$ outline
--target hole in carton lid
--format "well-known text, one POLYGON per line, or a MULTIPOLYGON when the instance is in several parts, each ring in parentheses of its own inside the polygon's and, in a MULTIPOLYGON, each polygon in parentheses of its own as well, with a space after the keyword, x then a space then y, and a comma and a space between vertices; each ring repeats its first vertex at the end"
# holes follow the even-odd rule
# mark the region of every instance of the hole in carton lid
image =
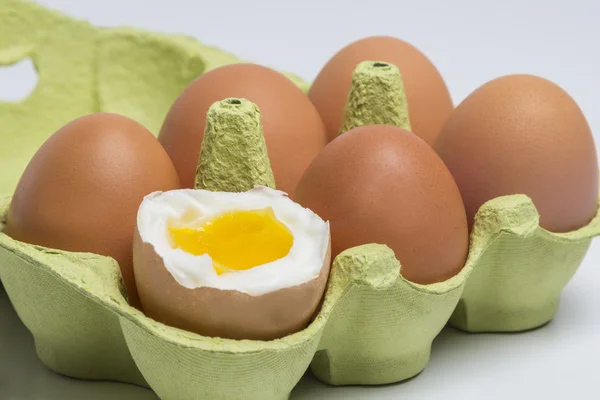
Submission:
POLYGON ((0 65, 0 102, 21 102, 31 95, 38 83, 39 77, 37 71, 31 58, 26 58, 11 65, 4 66, 0 65))

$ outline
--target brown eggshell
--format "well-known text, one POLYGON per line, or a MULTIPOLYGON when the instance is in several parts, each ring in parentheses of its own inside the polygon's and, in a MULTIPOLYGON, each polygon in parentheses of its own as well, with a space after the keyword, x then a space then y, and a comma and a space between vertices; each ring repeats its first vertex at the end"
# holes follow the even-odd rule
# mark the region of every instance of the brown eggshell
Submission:
POLYGON ((407 280, 424 284, 446 280, 460 271, 464 265, 468 249, 468 237, 466 217, 460 194, 450 173, 441 160, 429 145, 412 133, 390 125, 373 125, 359 127, 345 133, 330 142, 309 167, 300 182, 293 199, 330 222, 332 242, 332 257, 353 246, 371 243, 385 244, 391 248, 402 265, 401 272, 407 280))
POLYGON ((283 75, 269 68, 254 64, 241 63, 224 66, 210 71, 202 75, 190 84, 174 103, 165 120, 158 139, 171 157, 179 174, 183 187, 192 188, 205 128, 207 111, 214 102, 230 97, 244 98, 256 104, 260 111, 268 153, 278 189, 291 194, 304 171, 316 155, 327 143, 325 128, 318 113, 306 95, 291 81, 283 75))
POLYGON ((394 37, 384 36, 372 36, 353 42, 336 53, 322 69, 312 84, 308 96, 317 109, 326 127, 329 140, 333 140, 338 135, 352 79, 352 72, 361 61, 384 61, 395 65, 401 72, 407 99, 411 130, 431 145, 434 144, 439 130, 453 109, 453 103, 445 82, 436 68, 426 56, 410 44, 394 37))
POLYGON ((442 130, 435 147, 453 175, 462 194, 470 226, 478 209, 487 201, 498 196, 517 194, 526 194, 532 199, 540 214, 540 226, 555 232, 568 232, 586 225, 596 215, 598 191, 598 168, 595 144, 588 123, 575 101, 561 88, 548 80, 530 75, 510 75, 490 81, 473 92, 455 110, 442 130))
POLYGON ((138 292, 146 315, 164 324, 206 336, 234 339, 270 340, 282 337, 305 329, 319 309, 328 279, 331 260, 331 249, 329 245, 319 276, 314 279, 296 286, 285 288, 258 296, 253 296, 234 290, 223 290, 206 287, 189 289, 179 284, 165 267, 162 259, 155 251, 152 245, 143 241, 136 228, 134 243, 134 268, 138 292))
POLYGON ((78 118, 60 129, 44 143, 31 160, 19 182, 9 208, 5 233, 16 240, 45 247, 80 252, 89 252, 112 257, 119 263, 132 305, 139 306, 132 266, 132 244, 137 211, 144 196, 156 190, 169 190, 179 188, 179 181, 173 165, 165 151, 153 135, 140 124, 123 116, 107 113, 97 113, 78 118))

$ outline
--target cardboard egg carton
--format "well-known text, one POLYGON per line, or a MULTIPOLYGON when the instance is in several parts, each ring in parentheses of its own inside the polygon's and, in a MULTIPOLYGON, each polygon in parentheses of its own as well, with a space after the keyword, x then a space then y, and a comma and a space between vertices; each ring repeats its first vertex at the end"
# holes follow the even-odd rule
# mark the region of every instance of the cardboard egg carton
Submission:
MULTIPOLYGON (((475 219, 466 265, 459 274, 444 282, 428 285, 413 284, 402 277, 400 263, 388 247, 375 243, 348 249, 335 258, 320 312, 306 329, 273 341, 236 340, 206 337, 160 324, 129 305, 118 265, 113 259, 89 253, 74 253, 31 245, 13 240, 2 232, 15 183, 32 155, 49 135, 65 123, 81 115, 97 111, 117 112, 135 119, 156 133, 173 100, 197 75, 221 65, 241 61, 234 56, 182 36, 161 35, 130 29, 102 29, 20 0, 3 0, 0 21, 0 64, 11 64, 29 55, 39 69, 39 86, 25 102, 16 104, 0 103, 0 125, 3 130, 0 152, 0 193, 8 195, 0 200, 0 279, 18 315, 33 335, 38 356, 45 365, 59 373, 83 379, 121 381, 149 387, 163 399, 285 399, 308 368, 319 379, 333 385, 362 384, 383 384, 405 380, 423 371, 429 360, 432 342, 447 323, 470 332, 526 330, 544 325, 554 317, 562 290, 576 272, 594 236, 600 234, 600 216, 596 216, 589 225, 572 233, 552 234, 539 226, 539 215, 530 199, 522 194, 493 199, 481 207, 475 219)), ((288 74, 304 91, 310 85, 288 74)))

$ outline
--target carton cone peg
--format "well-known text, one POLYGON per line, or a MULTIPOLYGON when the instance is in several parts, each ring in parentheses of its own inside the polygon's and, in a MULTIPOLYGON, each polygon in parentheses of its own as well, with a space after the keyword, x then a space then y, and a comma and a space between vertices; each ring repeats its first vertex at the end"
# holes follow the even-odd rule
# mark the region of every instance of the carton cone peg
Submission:
POLYGON ((357 127, 366 125, 383 124, 395 125, 406 130, 411 130, 406 96, 402 79, 399 69, 391 63, 377 61, 365 61, 358 64, 353 73, 351 87, 349 91, 342 124, 340 130, 340 134, 357 127))
POLYGON ((228 98, 212 104, 207 113, 206 125, 200 154, 197 166, 194 188, 215 191, 240 192, 250 190, 256 185, 260 185, 275 188, 275 182, 269 159, 261 121, 261 115, 259 109, 254 103, 242 98, 228 98))

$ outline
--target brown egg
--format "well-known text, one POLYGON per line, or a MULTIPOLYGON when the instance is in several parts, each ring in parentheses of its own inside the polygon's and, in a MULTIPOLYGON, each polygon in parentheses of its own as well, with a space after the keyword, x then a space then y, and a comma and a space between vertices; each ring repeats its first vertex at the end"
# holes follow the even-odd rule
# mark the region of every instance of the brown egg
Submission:
POLYGON ((311 209, 324 219, 331 222, 332 257, 353 246, 371 243, 385 244, 391 248, 401 263, 401 273, 407 280, 424 284, 446 280, 460 271, 464 265, 468 250, 468 237, 466 217, 460 194, 450 173, 430 146, 412 133, 390 125, 370 125, 350 130, 329 143, 310 166, 302 178, 295 193, 295 201, 311 209))
POLYGON ((213 103, 229 97, 245 98, 256 104, 261 112, 263 128, 269 156, 278 189, 291 194, 304 171, 319 151, 323 148, 327 141, 324 125, 318 113, 306 95, 290 80, 278 72, 260 65, 242 63, 224 66, 205 73, 191 83, 174 103, 165 120, 158 139, 170 155, 179 174, 183 187, 189 188, 193 186, 197 163, 203 138, 207 111, 213 103))
POLYGON ((413 46, 401 40, 386 36, 375 36, 359 40, 348 45, 335 54, 322 69, 310 88, 308 95, 320 114, 326 127, 329 140, 333 139, 338 135, 355 67, 362 61, 383 61, 393 64, 399 68, 405 88, 412 131, 431 145, 434 144, 439 130, 453 109, 453 103, 446 85, 439 72, 429 59, 413 46))
POLYGON ((140 124, 123 116, 107 113, 97 113, 81 117, 62 127, 42 145, 26 168, 19 182, 10 205, 5 233, 16 240, 46 247, 78 252, 89 252, 112 257, 119 263, 132 305, 139 306, 132 267, 132 246, 137 210, 144 196, 154 191, 175 189, 179 187, 179 181, 171 160, 155 137, 140 124))
POLYGON ((596 215, 598 192, 598 166, 594 141, 588 123, 575 101, 561 88, 548 80, 530 75, 509 75, 490 81, 473 92, 458 106, 442 129, 435 148, 453 175, 461 192, 471 227, 477 210, 487 201, 499 196, 515 194, 526 194, 532 199, 540 214, 540 225, 550 231, 559 232, 572 231, 585 225, 596 215))

